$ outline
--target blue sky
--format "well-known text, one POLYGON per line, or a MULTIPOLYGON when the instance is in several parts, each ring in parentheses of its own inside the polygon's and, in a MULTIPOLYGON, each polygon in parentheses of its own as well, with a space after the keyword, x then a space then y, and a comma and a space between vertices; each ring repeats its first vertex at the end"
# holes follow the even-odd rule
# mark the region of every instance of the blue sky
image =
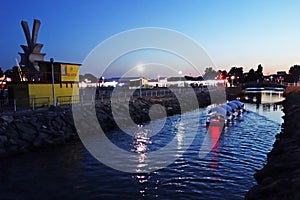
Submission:
POLYGON ((272 73, 278 70, 288 70, 291 65, 300 64, 300 40, 299 36, 300 30, 300 1, 275 1, 254 1, 221 1, 214 0, 210 1, 192 0, 110 0, 106 1, 102 0, 95 1, 69 0, 62 1, 54 0, 37 1, 33 0, 1 0, 0 17, 1 34, 0 43, 1 47, 0 66, 5 69, 14 66, 16 57, 21 60, 17 52, 21 52, 20 44, 27 44, 20 24, 21 20, 26 20, 32 29, 32 22, 36 18, 41 20, 38 42, 44 44, 43 52, 47 53, 46 61, 52 57, 58 61, 82 63, 88 54, 101 42, 115 34, 131 29, 145 27, 161 27, 176 30, 194 39, 204 48, 217 67, 214 68, 229 70, 233 66, 243 66, 245 72, 261 63, 263 65, 265 74, 272 73))

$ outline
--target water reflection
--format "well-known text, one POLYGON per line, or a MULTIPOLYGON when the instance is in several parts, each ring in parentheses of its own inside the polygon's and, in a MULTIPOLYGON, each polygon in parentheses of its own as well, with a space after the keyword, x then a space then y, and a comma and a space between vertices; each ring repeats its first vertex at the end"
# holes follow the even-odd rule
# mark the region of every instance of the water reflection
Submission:
POLYGON ((264 90, 262 91, 247 91, 243 97, 243 101, 248 104, 246 105, 247 109, 248 109, 263 115, 269 118, 270 119, 275 121, 279 123, 282 123, 283 121, 281 117, 282 115, 282 110, 281 112, 282 107, 281 102, 285 99, 283 96, 283 92, 281 91, 264 90))
MULTIPOLYGON (((137 153, 137 155, 138 163, 136 167, 136 172, 142 172, 142 169, 147 166, 147 153, 149 149, 148 145, 152 143, 151 139, 148 135, 148 131, 141 126, 134 135, 132 143, 132 151, 136 153, 137 153)), ((149 174, 138 174, 132 177, 142 186, 139 191, 139 192, 141 196, 145 196, 145 194, 147 187, 143 185, 145 185, 151 177, 149 174)))
POLYGON ((177 146, 178 154, 180 154, 182 149, 183 149, 184 141, 184 125, 180 122, 178 122, 175 126, 175 127, 177 130, 176 136, 177 140, 177 146))
POLYGON ((284 100, 283 93, 282 91, 276 91, 267 90, 263 91, 247 91, 245 94, 244 98, 244 102, 250 103, 254 103, 259 106, 259 104, 273 103, 277 103, 282 101, 284 100))
POLYGON ((218 158, 220 150, 219 144, 219 140, 222 130, 220 126, 210 126, 208 130, 208 133, 210 136, 212 148, 211 152, 214 157, 212 159, 213 162, 212 163, 210 166, 211 170, 216 171, 218 167, 220 162, 219 163, 218 158))
POLYGON ((138 129, 134 135, 132 145, 132 149, 130 150, 136 153, 137 153, 137 157, 138 163, 137 162, 136 172, 141 172, 143 168, 144 168, 148 165, 147 162, 147 153, 149 150, 148 144, 149 146, 152 142, 148 134, 149 131, 141 126, 138 129))

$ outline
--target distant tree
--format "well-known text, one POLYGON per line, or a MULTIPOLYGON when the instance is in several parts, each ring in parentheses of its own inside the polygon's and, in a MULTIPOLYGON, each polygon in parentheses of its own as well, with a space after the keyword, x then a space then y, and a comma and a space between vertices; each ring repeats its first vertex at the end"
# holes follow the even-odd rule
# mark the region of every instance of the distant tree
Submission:
POLYGON ((196 77, 190 76, 184 76, 185 80, 196 81, 202 81, 203 79, 203 77, 201 76, 196 77))
POLYGON ((227 76, 227 71, 225 70, 219 70, 218 73, 219 71, 219 75, 220 79, 225 80, 227 76))
POLYGON ((227 76, 234 84, 236 84, 244 82, 243 69, 243 67, 232 67, 228 73, 227 76), (233 81, 232 79, 233 77, 233 81))
POLYGON ((253 68, 251 68, 248 73, 246 77, 245 78, 245 82, 252 82, 256 81, 256 74, 253 68))
POLYGON ((20 82, 21 80, 20 74, 18 68, 18 66, 15 66, 13 67, 11 72, 12 72, 11 76, 13 81, 16 82, 20 82))
POLYGON ((290 83, 294 83, 295 82, 294 77, 290 74, 285 74, 284 77, 284 81, 290 83))
POLYGON ((262 82, 264 78, 263 77, 263 68, 261 64, 259 64, 257 69, 255 73, 256 73, 256 81, 261 82, 262 82))
POLYGON ((93 75, 89 73, 87 75, 86 73, 83 77, 83 79, 87 79, 91 81, 92 83, 96 83, 98 80, 98 78, 93 75))
POLYGON ((9 69, 5 71, 4 74, 7 80, 7 78, 12 78, 12 71, 13 70, 9 69))
POLYGON ((293 82, 297 82, 299 81, 300 71, 300 66, 298 65, 293 65, 295 66, 291 66, 289 70, 289 73, 292 77, 293 82))
MULTIPOLYGON (((1 67, 0 68, 0 76, 1 78, 5 75, 4 74, 1 67)), ((0 86, 1 90, 3 86, 2 85, 3 81, 4 83, 4 78, 2 81, 1 79, 0 86)), ((2 92, 3 93, 2 89, 1 92, 0 96, 2 97, 3 96, 2 92)))
POLYGON ((4 75, 4 73, 1 67, 0 68, 0 77, 3 77, 4 75))
POLYGON ((79 80, 80 82, 84 81, 84 76, 83 75, 79 75, 79 80))
MULTIPOLYGON (((3 83, 3 82, 7 81, 7 78, 12 78, 12 74, 11 70, 7 70, 3 73, 2 69, 0 67, 0 75, 1 77, 5 76, 5 77, 0 83, 1 87, 3 83)), ((0 95, 1 96, 3 96, 3 94, 0 95)), ((1 92, 3 92, 2 90, 1 92)))
POLYGON ((205 70, 203 77, 205 80, 214 79, 216 78, 214 77, 218 77, 219 73, 216 71, 212 69, 214 68, 210 67, 207 67, 205 70))

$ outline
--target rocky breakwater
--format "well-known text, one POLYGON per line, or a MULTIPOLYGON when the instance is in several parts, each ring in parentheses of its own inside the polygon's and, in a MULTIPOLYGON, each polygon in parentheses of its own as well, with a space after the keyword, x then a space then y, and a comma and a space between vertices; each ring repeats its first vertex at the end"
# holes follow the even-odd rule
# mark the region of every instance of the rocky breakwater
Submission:
MULTIPOLYGON (((34 150, 46 147, 51 147, 64 144, 79 139, 73 118, 71 105, 46 109, 38 109, 34 111, 29 111, 18 113, 2 113, 0 116, 0 157, 4 157, 34 150)), ((89 105, 76 105, 81 107, 81 115, 83 124, 82 128, 86 125, 87 129, 83 131, 89 130, 91 127, 88 120, 91 116, 95 116, 95 111, 99 123, 105 132, 118 128, 113 113, 112 106, 116 106, 117 111, 120 115, 117 116, 119 121, 126 123, 130 120, 133 120, 136 124, 140 124, 150 120, 149 112, 154 104, 158 104, 162 106, 152 112, 152 116, 158 118, 177 114, 181 113, 181 108, 182 106, 186 107, 186 111, 196 109, 195 104, 188 100, 193 99, 187 95, 183 95, 182 98, 185 98, 184 105, 178 101, 177 97, 173 96, 161 97, 141 98, 131 99, 128 105, 123 102, 117 102, 116 105, 112 102, 108 100, 89 105), (128 108, 130 116, 126 115, 122 118, 122 113, 128 113, 128 108)), ((201 93, 196 95, 200 108, 210 104, 210 98, 209 93, 201 93)))
POLYGON ((282 131, 276 136, 276 140, 270 153, 268 153, 267 162, 265 166, 260 170, 256 172, 254 176, 258 184, 252 188, 246 195, 245 199, 249 200, 260 199, 285 199, 296 200, 300 199, 300 127, 300 91, 294 91, 286 90, 290 92, 286 94, 286 99, 283 104, 285 116, 283 117, 284 121, 282 125, 282 131))
POLYGON ((29 111, 21 113, 3 113, 0 117, 0 157, 3 157, 29 151, 35 149, 43 147, 47 147, 66 143, 67 142, 76 139, 77 137, 76 131, 73 124, 74 124, 70 109, 64 108, 65 109, 57 108, 56 109, 29 111))

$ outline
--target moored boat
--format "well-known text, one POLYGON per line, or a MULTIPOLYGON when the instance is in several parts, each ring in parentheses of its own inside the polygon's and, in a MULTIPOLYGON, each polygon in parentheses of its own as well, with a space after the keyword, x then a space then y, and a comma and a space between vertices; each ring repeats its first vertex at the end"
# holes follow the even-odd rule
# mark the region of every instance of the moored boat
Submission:
POLYGON ((226 124, 228 120, 228 113, 226 109, 220 106, 215 106, 217 107, 212 107, 208 112, 206 120, 206 125, 216 125, 220 126, 226 124))
POLYGON ((210 108, 207 114, 206 120, 206 124, 207 126, 212 125, 225 125, 232 121, 243 112, 245 111, 245 107, 243 103, 238 100, 233 100, 223 104, 210 108))

